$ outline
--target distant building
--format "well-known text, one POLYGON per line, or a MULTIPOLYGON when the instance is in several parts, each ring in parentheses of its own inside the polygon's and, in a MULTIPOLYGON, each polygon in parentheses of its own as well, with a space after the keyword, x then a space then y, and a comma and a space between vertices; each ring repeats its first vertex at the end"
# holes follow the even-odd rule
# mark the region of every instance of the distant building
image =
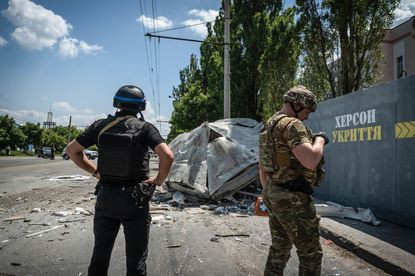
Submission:
POLYGON ((385 37, 382 43, 382 49, 384 56, 384 61, 381 63, 380 68, 383 75, 383 83, 413 74, 415 74, 415 15, 408 20, 393 28, 386 31, 385 37))
POLYGON ((52 117, 53 117, 53 113, 50 111, 47 116, 47 121, 45 122, 43 122, 43 128, 46 129, 50 129, 55 127, 57 123, 53 122, 52 117))

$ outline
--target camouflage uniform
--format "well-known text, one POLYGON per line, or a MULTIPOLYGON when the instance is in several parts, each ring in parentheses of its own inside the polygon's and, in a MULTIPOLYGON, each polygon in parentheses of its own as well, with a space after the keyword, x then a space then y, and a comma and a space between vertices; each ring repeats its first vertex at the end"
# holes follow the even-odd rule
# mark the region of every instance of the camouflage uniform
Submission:
POLYGON ((266 127, 274 126, 272 130, 273 153, 265 146, 261 132, 260 139, 260 156, 267 156, 276 162, 267 162, 261 157, 261 162, 268 178, 268 182, 263 191, 264 200, 269 212, 269 221, 272 240, 266 265, 264 275, 283 275, 283 271, 290 256, 292 244, 296 247, 300 263, 299 270, 299 275, 320 275, 321 271, 322 250, 319 240, 319 220, 316 216, 316 211, 311 196, 307 193, 296 191, 290 191, 285 185, 291 181, 303 177, 310 185, 317 184, 317 173, 302 166, 292 153, 292 149, 303 143, 313 143, 312 134, 308 131, 300 120, 277 112, 267 123, 266 127))

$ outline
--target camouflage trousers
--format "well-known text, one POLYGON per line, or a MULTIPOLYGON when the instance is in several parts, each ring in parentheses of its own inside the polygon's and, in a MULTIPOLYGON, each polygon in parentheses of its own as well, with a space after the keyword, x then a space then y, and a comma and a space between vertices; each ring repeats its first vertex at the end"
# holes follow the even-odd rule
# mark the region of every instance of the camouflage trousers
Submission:
POLYGON ((269 215, 269 220, 272 242, 269 252, 264 275, 283 275, 283 271, 290 257, 290 252, 293 244, 295 245, 300 263, 299 266, 299 275, 320 275, 321 271, 322 249, 319 240, 319 220, 316 216, 316 212, 314 204, 310 196, 301 192, 291 192, 275 184, 268 183, 263 191, 264 201, 268 209, 269 215))

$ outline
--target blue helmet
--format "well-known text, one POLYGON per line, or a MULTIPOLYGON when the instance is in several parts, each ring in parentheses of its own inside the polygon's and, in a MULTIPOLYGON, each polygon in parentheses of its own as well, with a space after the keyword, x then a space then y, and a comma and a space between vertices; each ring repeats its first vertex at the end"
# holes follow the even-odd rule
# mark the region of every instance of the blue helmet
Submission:
POLYGON ((113 106, 121 109, 136 112, 144 111, 146 107, 146 99, 143 91, 139 87, 132 85, 125 85, 120 88, 115 95, 113 101, 113 106))

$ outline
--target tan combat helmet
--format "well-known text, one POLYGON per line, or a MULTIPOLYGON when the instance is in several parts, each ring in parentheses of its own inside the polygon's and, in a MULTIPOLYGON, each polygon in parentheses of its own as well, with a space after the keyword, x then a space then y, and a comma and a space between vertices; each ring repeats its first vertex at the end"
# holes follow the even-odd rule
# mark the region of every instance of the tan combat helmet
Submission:
POLYGON ((300 85, 297 85, 288 90, 283 96, 284 103, 285 102, 287 102, 293 104, 297 104, 301 106, 302 108, 306 108, 313 112, 315 111, 317 107, 317 103, 316 96, 310 91, 305 87, 300 85))

